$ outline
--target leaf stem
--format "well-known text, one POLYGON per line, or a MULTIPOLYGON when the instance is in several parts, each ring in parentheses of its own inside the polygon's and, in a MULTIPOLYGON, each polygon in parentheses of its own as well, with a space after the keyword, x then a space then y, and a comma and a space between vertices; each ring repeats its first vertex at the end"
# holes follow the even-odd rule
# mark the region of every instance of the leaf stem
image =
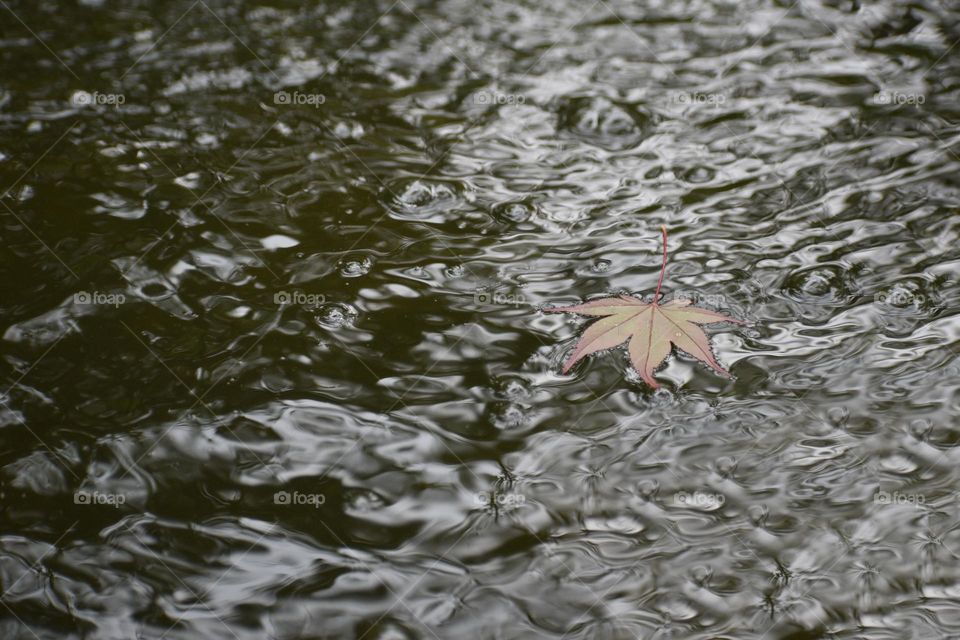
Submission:
POLYGON ((658 302, 660 292, 665 272, 668 254, 667 249, 667 230, 665 225, 661 225, 663 252, 663 259, 659 278, 653 300, 654 304, 658 302))

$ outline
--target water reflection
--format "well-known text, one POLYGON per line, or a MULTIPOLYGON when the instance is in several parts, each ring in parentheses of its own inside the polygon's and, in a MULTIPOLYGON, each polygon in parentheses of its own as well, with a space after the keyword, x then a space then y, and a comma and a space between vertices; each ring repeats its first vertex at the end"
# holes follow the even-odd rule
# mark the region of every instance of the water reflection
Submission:
POLYGON ((15 2, 1 8, 11 26, 0 41, 0 185, 4 388, 0 389, 1 635, 12 638, 719 638, 947 638, 960 633, 952 608, 958 577, 955 410, 958 221, 955 10, 930 2, 641 2, 553 3, 375 2, 249 5, 217 2, 113 5, 87 0, 73 6, 15 2), (622 351, 593 356, 568 376, 558 371, 583 321, 540 313, 539 308, 619 292, 650 294, 658 279, 660 224, 670 227, 671 257, 664 292, 748 320, 747 326, 714 331, 715 350, 737 379, 723 379, 680 354, 657 374, 665 387, 653 393, 626 368, 622 351))

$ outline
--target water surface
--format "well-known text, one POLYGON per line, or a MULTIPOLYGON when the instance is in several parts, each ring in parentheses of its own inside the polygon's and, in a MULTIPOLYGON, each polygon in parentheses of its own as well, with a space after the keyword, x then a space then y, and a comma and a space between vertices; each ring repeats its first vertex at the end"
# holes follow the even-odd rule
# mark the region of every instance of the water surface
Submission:
POLYGON ((960 638, 958 295, 960 176, 960 14, 946 3, 814 1, 380 2, 40 2, 3 3, 0 42, 0 305, 3 386, 0 390, 0 636, 19 639, 666 639, 960 638), (748 321, 709 329, 731 381, 681 355, 671 358, 654 393, 631 372, 621 350, 591 357, 564 376, 559 369, 585 322, 540 309, 615 293, 651 294, 660 268, 660 224, 669 227, 671 259, 663 291, 748 321))

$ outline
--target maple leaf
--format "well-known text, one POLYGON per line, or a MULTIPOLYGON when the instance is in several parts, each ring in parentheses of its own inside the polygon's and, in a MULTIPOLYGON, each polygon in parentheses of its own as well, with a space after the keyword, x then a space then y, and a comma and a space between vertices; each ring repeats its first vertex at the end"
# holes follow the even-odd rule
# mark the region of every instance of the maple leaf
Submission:
POLYGON ((652 375, 675 346, 725 376, 732 377, 717 361, 712 351, 709 339, 699 325, 723 322, 745 324, 741 321, 709 310, 693 306, 689 300, 676 299, 661 304, 659 298, 667 261, 667 229, 661 225, 663 241, 663 260, 655 294, 652 301, 648 303, 637 297, 626 295, 595 300, 575 306, 546 308, 545 312, 568 313, 601 317, 584 331, 578 343, 563 365, 563 373, 567 373, 575 363, 591 354, 613 348, 628 341, 628 353, 632 366, 644 381, 653 388, 660 388, 652 375))

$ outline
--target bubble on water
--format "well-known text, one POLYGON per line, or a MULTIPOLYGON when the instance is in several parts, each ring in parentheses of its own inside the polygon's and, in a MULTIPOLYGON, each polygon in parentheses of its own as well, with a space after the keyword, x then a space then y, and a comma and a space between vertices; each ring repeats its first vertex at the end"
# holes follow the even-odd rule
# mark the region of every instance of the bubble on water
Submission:
POLYGON ((715 462, 715 466, 717 473, 723 477, 728 477, 735 471, 737 463, 737 459, 727 456, 720 456, 715 462))
POLYGON ((831 407, 827 412, 827 416, 831 424, 842 428, 849 420, 849 409, 845 407, 831 407))
POLYGON ((487 418, 491 425, 500 430, 505 430, 514 429, 523 426, 527 420, 527 415, 523 406, 512 402, 505 402, 503 403, 493 403, 486 412, 487 418))
POLYGON ((461 265, 456 265, 445 268, 444 273, 450 278, 455 279, 462 278, 465 273, 465 268, 461 265))
POLYGON ((591 266, 591 270, 596 273, 603 273, 607 272, 610 268, 612 264, 611 260, 603 259, 596 259, 591 266))
POLYGON ((397 199, 399 203, 405 206, 413 208, 423 207, 435 202, 439 199, 446 197, 452 197, 453 193, 446 185, 429 183, 419 180, 417 180, 407 185, 397 199))
POLYGON ((528 381, 521 377, 508 374, 496 377, 493 381, 493 386, 497 395, 503 398, 511 400, 522 400, 530 397, 531 391, 528 381))
POLYGON ((713 570, 711 567, 704 565, 697 565, 691 569, 689 574, 692 581, 701 587, 705 587, 710 581, 713 575, 713 570))
POLYGON ((338 262, 337 267, 340 275, 346 278, 354 278, 363 276, 369 273, 373 265, 373 259, 368 256, 362 256, 358 257, 345 257, 338 262))
POLYGON ((494 218, 501 222, 510 223, 518 223, 523 222, 531 218, 536 210, 530 205, 523 202, 509 202, 507 203, 500 203, 493 208, 493 214, 494 218))
POLYGON ((826 270, 816 270, 806 274, 800 282, 799 290, 807 294, 814 296, 823 296, 829 294, 833 289, 833 283, 834 281, 833 274, 826 270))
POLYGON ((277 372, 265 372, 261 375, 260 382, 261 387, 271 393, 282 393, 291 390, 296 387, 294 383, 281 373, 277 372))
POLYGON ((751 505, 747 510, 748 517, 755 526, 762 527, 768 518, 769 514, 769 508, 765 505, 751 505))
POLYGON ((675 171, 683 181, 693 184, 701 184, 710 182, 716 176, 716 171, 707 167, 698 166, 694 167, 675 171))
POLYGON ((315 316, 316 321, 323 326, 330 328, 338 328, 353 324, 358 314, 357 310, 349 305, 340 303, 323 305, 315 316))
POLYGON ((908 429, 911 436, 918 440, 926 440, 932 429, 932 425, 929 420, 923 419, 917 419, 910 422, 908 429))
POLYGON ((388 191, 391 197, 388 204, 395 216, 401 219, 428 220, 442 221, 459 202, 456 190, 445 183, 418 179, 392 184, 388 191))
POLYGON ((386 505, 386 501, 376 493, 370 490, 364 489, 350 489, 345 492, 344 500, 346 509, 356 512, 365 513, 381 509, 386 505))
POLYGON ((643 480, 637 484, 637 491, 639 495, 643 500, 648 501, 653 500, 656 496, 659 490, 659 483, 654 480, 643 480))
POLYGON ((643 139, 646 130, 654 124, 652 116, 648 113, 615 103, 603 97, 575 97, 563 99, 558 112, 558 129, 571 133, 595 145, 613 150, 633 147, 643 139))
POLYGON ((813 267, 796 271, 789 275, 784 282, 782 290, 786 296, 800 303, 834 306, 849 302, 853 297, 853 290, 847 273, 839 267, 830 265, 813 267))

